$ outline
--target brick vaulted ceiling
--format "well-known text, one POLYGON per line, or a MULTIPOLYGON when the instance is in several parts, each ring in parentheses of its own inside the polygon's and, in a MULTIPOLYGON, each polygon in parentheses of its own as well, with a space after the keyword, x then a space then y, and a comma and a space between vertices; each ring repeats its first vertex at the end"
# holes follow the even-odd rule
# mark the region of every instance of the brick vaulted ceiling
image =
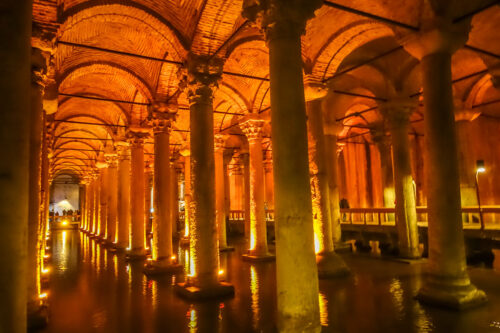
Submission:
MULTIPOLYGON (((218 56, 225 60, 223 77, 215 94, 214 107, 215 132, 242 134, 236 123, 247 113, 261 113, 268 118, 270 108, 268 52, 262 32, 241 16, 243 0, 34 0, 33 25, 33 39, 49 39, 54 45, 52 61, 59 96, 57 113, 53 114, 55 170, 70 169, 82 176, 92 165, 94 159, 122 136, 127 126, 144 124, 149 103, 177 99, 179 108, 172 141, 176 150, 186 147, 189 136, 189 115, 185 94, 178 89, 178 72, 189 53, 218 56), (74 97, 63 94, 88 96, 101 99, 134 102, 135 104, 74 97), (92 46, 94 49, 58 43, 60 41, 92 46), (121 54, 106 52, 95 48, 120 51, 121 54), (124 55, 125 53, 147 56, 142 58, 124 55)), ((316 11, 316 16, 308 22, 305 34, 302 38, 304 74, 310 79, 327 82, 331 89, 325 104, 326 119, 330 121, 376 106, 376 99, 335 94, 335 90, 388 99, 399 94, 413 94, 421 91, 418 61, 401 49, 343 75, 337 74, 399 46, 401 41, 411 36, 424 20, 429 6, 456 19, 490 4, 492 0, 467 1, 401 0, 336 0, 334 3, 403 23, 410 29, 344 11, 326 4, 316 11)), ((482 73, 457 82, 454 86, 457 103, 469 108, 500 97, 494 85, 498 80, 498 55, 500 51, 500 38, 493 25, 500 19, 500 8, 495 5, 473 16, 468 44, 489 51, 493 56, 463 48, 453 57, 453 78, 458 79, 478 72, 482 73)), ((380 121, 380 114, 375 110, 342 121, 346 127, 341 135, 364 131, 363 127, 380 121)), ((227 146, 246 145, 243 137, 236 135, 228 140, 227 146)), ((485 106, 484 113, 494 114, 496 108, 485 106)), ((145 146, 148 156, 152 153, 151 141, 145 146)), ((418 111, 414 116, 417 121, 421 116, 418 111)), ((421 130, 415 121, 415 131, 421 130)))

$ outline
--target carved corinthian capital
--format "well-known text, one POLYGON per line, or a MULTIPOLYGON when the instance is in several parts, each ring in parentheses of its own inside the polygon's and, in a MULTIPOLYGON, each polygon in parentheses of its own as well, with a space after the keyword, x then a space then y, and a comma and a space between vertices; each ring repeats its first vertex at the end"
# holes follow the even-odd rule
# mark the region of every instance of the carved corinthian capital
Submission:
POLYGON ((197 55, 190 53, 184 68, 179 72, 180 80, 180 87, 186 90, 187 96, 190 104, 197 103, 210 103, 213 97, 213 90, 217 87, 222 75, 223 63, 223 59, 216 57, 197 55))
POLYGON ((322 0, 243 0, 243 10, 242 15, 250 20, 255 22, 264 32, 268 41, 275 38, 280 38, 292 36, 299 36, 304 33, 305 29, 306 21, 314 16, 314 11, 322 6, 322 0))

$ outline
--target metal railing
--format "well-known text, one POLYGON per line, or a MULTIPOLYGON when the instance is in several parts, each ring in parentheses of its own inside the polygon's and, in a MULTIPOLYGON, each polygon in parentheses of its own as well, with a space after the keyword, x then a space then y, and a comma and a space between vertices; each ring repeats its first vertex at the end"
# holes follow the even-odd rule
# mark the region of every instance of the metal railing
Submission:
MULTIPOLYGON (((245 219, 245 211, 243 210, 231 210, 229 213, 229 221, 234 222, 244 221, 245 219)), ((266 217, 266 221, 269 222, 274 222, 274 210, 267 210, 265 211, 266 217)))
MULTIPOLYGON (((395 208, 350 208, 348 209, 340 209, 341 217, 341 224, 366 225, 373 225, 388 226, 395 225, 394 217, 395 213, 395 208)), ((462 220, 465 228, 485 230, 492 229, 500 229, 500 206, 481 206, 481 210, 476 206, 471 207, 462 207, 462 220), (482 218, 480 216, 481 212, 482 218)), ((428 211, 427 207, 416 207, 418 225, 423 227, 427 226, 427 220, 428 211)))

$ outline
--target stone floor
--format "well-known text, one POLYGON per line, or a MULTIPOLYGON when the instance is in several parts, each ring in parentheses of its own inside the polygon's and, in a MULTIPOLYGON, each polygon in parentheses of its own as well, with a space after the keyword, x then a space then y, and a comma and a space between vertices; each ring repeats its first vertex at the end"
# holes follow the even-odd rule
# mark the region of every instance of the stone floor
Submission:
MULTIPOLYGON (((51 320, 44 332, 60 333, 99 332, 139 332, 143 333, 156 332, 274 332, 276 312, 275 281, 275 266, 274 262, 253 264, 240 260, 243 247, 241 240, 233 242, 236 252, 222 254, 220 265, 224 278, 235 285, 236 295, 232 299, 191 304, 177 297, 173 292, 172 285, 184 277, 167 277, 157 280, 150 280, 142 274, 143 262, 126 263, 122 255, 113 254, 87 236, 76 231, 55 231, 52 238, 51 279, 49 293, 51 320)), ((462 313, 419 305, 413 298, 422 281, 423 264, 412 265, 353 254, 343 256, 353 272, 348 278, 320 282, 320 291, 319 295, 322 327, 324 332, 500 332, 500 267, 498 258, 494 269, 470 268, 470 274, 474 283, 487 292, 490 301, 486 306, 462 313)), ((179 249, 178 257, 185 266, 188 250, 179 249)))

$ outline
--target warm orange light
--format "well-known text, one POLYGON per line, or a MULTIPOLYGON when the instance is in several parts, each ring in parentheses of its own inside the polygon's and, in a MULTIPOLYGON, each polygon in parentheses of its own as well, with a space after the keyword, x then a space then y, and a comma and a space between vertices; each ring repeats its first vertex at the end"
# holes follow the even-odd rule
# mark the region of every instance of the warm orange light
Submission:
POLYGON ((67 220, 63 220, 62 223, 62 225, 68 225, 68 221, 67 220))
POLYGON ((171 258, 171 260, 176 260, 176 256, 174 255, 172 255, 171 258))
POLYGON ((224 269, 223 271, 222 269, 218 271, 219 276, 220 275, 224 274, 224 269))
POLYGON ((40 295, 39 293, 39 298, 42 299, 44 299, 48 297, 48 294, 46 293, 41 293, 40 295))
POLYGON ((47 274, 51 271, 50 270, 49 268, 45 268, 43 269, 42 270, 42 274, 47 274))

